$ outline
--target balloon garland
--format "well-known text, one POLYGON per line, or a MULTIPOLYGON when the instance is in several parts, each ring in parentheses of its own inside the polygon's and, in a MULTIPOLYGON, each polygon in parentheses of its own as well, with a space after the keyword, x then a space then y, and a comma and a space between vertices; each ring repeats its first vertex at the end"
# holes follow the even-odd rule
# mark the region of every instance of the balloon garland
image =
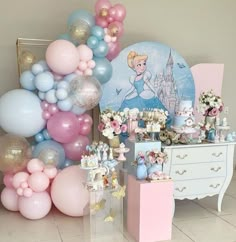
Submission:
MULTIPOLYGON (((21 55, 21 61, 24 65, 24 70, 21 74, 19 79, 22 89, 15 89, 4 94, 0 99, 0 126, 7 134, 0 137, 0 171, 4 171, 4 181, 5 187, 1 195, 1 200, 4 207, 11 211, 19 211, 25 217, 29 219, 39 219, 47 215, 50 210, 52 202, 50 195, 50 186, 57 174, 59 169, 64 169, 51 190, 53 197, 53 202, 58 203, 63 207, 63 213, 73 216, 83 216, 81 212, 71 214, 68 210, 67 203, 63 204, 59 197, 65 197, 61 187, 57 188, 56 183, 65 184, 64 191, 73 193, 75 184, 70 184, 70 181, 77 181, 77 174, 80 174, 78 193, 87 194, 82 183, 82 173, 78 170, 78 166, 73 167, 86 152, 86 147, 89 143, 88 135, 90 134, 93 122, 92 117, 85 112, 92 109, 99 103, 102 93, 102 85, 110 80, 112 73, 112 66, 110 62, 120 53, 120 45, 119 40, 124 31, 123 24, 126 14, 125 6, 118 4, 112 5, 108 0, 98 0, 95 5, 95 16, 85 10, 76 10, 67 19, 67 32, 61 35, 47 47, 44 60, 35 63, 35 55, 25 52, 21 55), (33 137, 35 141, 31 148, 26 138, 33 137), (65 181, 63 176, 71 178, 65 181)), ((75 201, 76 197, 65 196, 71 201, 75 201)), ((87 197, 82 202, 87 203, 87 197)))

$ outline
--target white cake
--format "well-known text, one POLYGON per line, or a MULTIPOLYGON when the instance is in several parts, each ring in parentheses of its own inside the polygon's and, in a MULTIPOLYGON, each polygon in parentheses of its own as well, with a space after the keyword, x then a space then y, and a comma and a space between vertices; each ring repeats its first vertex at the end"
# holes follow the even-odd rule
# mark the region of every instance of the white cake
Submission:
POLYGON ((190 100, 182 100, 179 105, 178 109, 175 113, 173 126, 176 128, 192 127, 192 126, 194 123, 194 117, 193 112, 192 101, 190 100))
POLYGON ((98 157, 95 155, 90 155, 86 156, 88 155, 83 156, 82 154, 81 161, 81 168, 87 169, 90 168, 94 168, 98 167, 98 157))

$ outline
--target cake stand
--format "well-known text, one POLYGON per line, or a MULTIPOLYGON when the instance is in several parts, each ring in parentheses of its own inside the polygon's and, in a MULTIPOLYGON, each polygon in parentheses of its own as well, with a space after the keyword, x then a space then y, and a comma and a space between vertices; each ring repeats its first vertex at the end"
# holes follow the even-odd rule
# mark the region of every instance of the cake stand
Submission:
POLYGON ((117 159, 119 161, 126 161, 126 157, 123 155, 128 152, 129 152, 130 149, 125 147, 126 146, 122 143, 121 143, 119 148, 114 148, 114 151, 118 153, 119 155, 117 159))
POLYGON ((177 127, 171 126, 171 127, 176 133, 181 134, 186 134, 189 138, 189 140, 190 144, 193 140, 193 134, 197 132, 197 129, 193 127, 187 127, 189 126, 181 127, 177 127))

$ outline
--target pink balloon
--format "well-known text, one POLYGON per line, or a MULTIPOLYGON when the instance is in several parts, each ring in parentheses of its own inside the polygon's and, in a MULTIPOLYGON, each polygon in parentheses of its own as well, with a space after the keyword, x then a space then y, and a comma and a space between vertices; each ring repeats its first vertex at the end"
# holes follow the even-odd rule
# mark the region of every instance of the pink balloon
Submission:
POLYGON ((79 134, 82 135, 86 136, 90 134, 91 130, 91 126, 88 124, 84 124, 80 126, 79 129, 79 134))
POLYGON ((110 9, 112 5, 111 4, 109 0, 98 0, 97 2, 96 0, 95 9, 96 15, 99 15, 100 14, 100 10, 103 9, 108 9, 109 11, 109 7, 110 9))
POLYGON ((30 188, 25 188, 23 191, 23 196, 26 197, 31 197, 33 193, 32 189, 30 188))
POLYGON ((42 109, 46 111, 48 108, 50 104, 48 102, 44 101, 42 101, 41 104, 40 104, 42 109))
POLYGON ((86 172, 77 166, 71 166, 62 170, 56 177, 52 183, 51 190, 51 194, 52 200, 55 206, 63 213, 70 216, 82 216, 87 214, 86 208, 89 202, 89 193, 83 183, 86 181, 86 172))
POLYGON ((125 7, 121 4, 115 4, 114 7, 116 11, 115 11, 116 13, 114 17, 115 19, 116 20, 120 22, 123 22, 124 18, 125 20, 126 15, 126 11, 125 7))
POLYGON ((15 189, 5 187, 2 192, 1 195, 1 200, 2 204, 7 210, 14 211, 18 211, 18 198, 19 198, 15 190, 15 189))
POLYGON ((57 173, 58 172, 56 167, 55 166, 47 165, 44 169, 43 171, 47 176, 49 179, 52 179, 56 177, 57 173))
POLYGON ((41 172, 36 172, 32 174, 31 174, 28 179, 28 183, 30 188, 35 192, 40 192, 44 191, 48 188, 49 184, 49 179, 47 175, 45 173, 41 172))
POLYGON ((116 28, 117 28, 118 32, 117 30, 117 33, 114 35, 118 37, 118 38, 122 36, 124 32, 123 24, 121 22, 115 21, 111 23, 108 25, 108 34, 110 31, 111 33, 113 29, 116 28))
POLYGON ((78 124, 76 115, 71 112, 59 112, 55 114, 48 120, 47 125, 48 132, 51 137, 55 140, 61 143, 67 143, 71 142, 77 137, 78 133, 78 124))
POLYGON ((58 81, 63 79, 63 75, 60 75, 56 73, 53 73, 54 79, 58 81))
POLYGON ((58 112, 59 110, 56 104, 50 104, 50 106, 48 108, 48 112, 52 115, 58 112))
POLYGON ((110 16, 109 15, 106 19, 108 23, 114 22, 114 18, 110 16))
POLYGON ((93 72, 90 68, 88 68, 84 71, 84 75, 87 76, 92 76, 93 72))
POLYGON ((86 148, 86 147, 89 143, 89 141, 88 137, 82 135, 78 135, 76 138, 76 139, 69 143, 63 145, 65 152, 67 158, 74 161, 79 160, 80 160, 82 155, 87 153, 86 148))
POLYGON ((42 115, 43 119, 48 120, 51 116, 51 114, 47 111, 43 111, 42 115))
POLYGON ((55 72, 60 75, 66 75, 71 73, 75 71, 79 62, 79 54, 74 44, 66 40, 56 40, 49 45, 46 51, 46 61, 48 65, 52 70, 54 72, 55 72))
POLYGON ((93 51, 86 45, 82 45, 84 44, 80 45, 77 48, 80 58, 80 60, 86 62, 92 59, 93 57, 93 51))
POLYGON ((121 49, 120 44, 119 42, 111 42, 109 43, 108 44, 109 50, 107 55, 106 58, 110 61, 111 61, 119 55, 121 49))
POLYGON ((16 191, 17 195, 22 196, 23 196, 24 189, 21 187, 19 187, 19 189, 18 187, 16 191))
POLYGON ((13 188, 13 183, 12 185, 13 179, 13 174, 6 173, 3 178, 3 181, 4 185, 8 188, 13 188))
POLYGON ((83 72, 77 69, 77 70, 74 71, 74 73, 78 76, 82 76, 83 74, 83 72))
POLYGON ((88 61, 87 65, 88 63, 88 68, 89 68, 93 69, 96 65, 96 62, 93 60, 92 60, 88 61))
POLYGON ((26 182, 29 176, 30 175, 26 172, 19 172, 17 173, 13 176, 13 178, 12 183, 13 187, 17 189, 18 188, 21 186, 21 183, 26 182))
POLYGON ((115 7, 111 7, 108 12, 109 12, 109 17, 113 18, 114 19, 117 13, 116 12, 116 8, 115 7))
POLYGON ((24 182, 20 184, 22 185, 20 187, 23 189, 28 188, 28 182, 24 182))
POLYGON ((28 219, 34 220, 36 219, 40 219, 46 216, 49 212, 51 208, 52 203, 49 194, 45 191, 43 192, 37 193, 33 193, 31 197, 20 197, 19 200, 19 210, 22 216, 23 216, 28 219))
POLYGON ((85 71, 87 68, 88 67, 86 62, 84 61, 80 61, 78 66, 78 70, 83 71, 85 71))
POLYGON ((92 126, 93 122, 93 120, 91 116, 89 114, 85 113, 83 114, 78 116, 77 118, 80 124, 82 121, 83 124, 87 124, 91 126, 92 126))
POLYGON ((32 159, 28 162, 27 166, 27 170, 31 173, 33 173, 39 171, 43 171, 44 167, 44 165, 43 161, 40 160, 36 158, 33 159, 32 159))
POLYGON ((96 19, 96 25, 97 25, 103 28, 107 28, 108 26, 108 21, 107 23, 106 19, 102 18, 103 17, 96 16, 95 21, 96 19))

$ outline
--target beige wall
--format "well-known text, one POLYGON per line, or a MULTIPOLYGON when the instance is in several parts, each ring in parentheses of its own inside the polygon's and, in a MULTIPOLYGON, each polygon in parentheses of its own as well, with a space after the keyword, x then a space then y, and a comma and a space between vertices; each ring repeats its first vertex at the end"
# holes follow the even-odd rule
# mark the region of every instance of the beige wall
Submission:
MULTIPOLYGON (((234 99, 236 87, 236 71, 235 64, 236 50, 235 46, 236 42, 236 30, 235 26, 236 20, 236 0, 143 0, 111 0, 114 4, 119 2, 125 5, 127 12, 127 17, 125 23, 125 33, 121 41, 123 47, 145 40, 162 42, 172 47, 184 57, 190 66, 200 63, 225 63, 225 69, 223 87, 223 97, 226 105, 229 106, 230 115, 229 120, 233 129, 236 130, 236 112, 234 109, 235 101, 234 99)), ((94 8, 95 0, 42 0, 38 1, 30 0, 22 0, 20 1, 1 1, 0 12, 0 28, 1 32, 0 45, 0 94, 18 87, 15 41, 18 37, 31 38, 55 39, 59 34, 66 32, 66 22, 68 17, 71 12, 77 9, 84 9, 94 13, 94 8)), ((214 79, 211 84, 214 85, 214 79)))

